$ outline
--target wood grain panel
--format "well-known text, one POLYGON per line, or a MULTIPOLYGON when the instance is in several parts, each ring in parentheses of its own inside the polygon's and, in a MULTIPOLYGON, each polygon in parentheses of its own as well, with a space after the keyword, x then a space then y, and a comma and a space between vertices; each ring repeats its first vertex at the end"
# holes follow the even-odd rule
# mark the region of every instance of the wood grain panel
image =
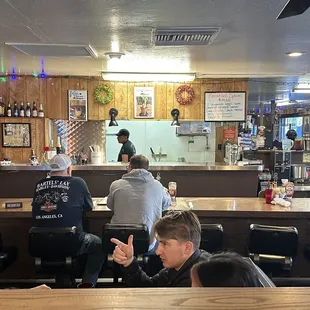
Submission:
POLYGON ((61 81, 61 108, 60 115, 63 116, 59 118, 62 119, 68 120, 69 118, 68 98, 68 90, 70 89, 75 90, 76 86, 77 88, 79 84, 79 79, 71 81, 71 79, 62 78, 61 81), (71 89, 70 82, 72 86, 72 88, 71 89))
POLYGON ((162 82, 160 83, 156 83, 155 88, 155 119, 162 120, 167 119, 167 108, 166 110, 167 102, 167 84, 162 82))
POLYGON ((49 108, 47 104, 47 80, 45 79, 39 79, 39 102, 43 105, 44 113, 45 113, 45 117, 49 117, 49 108))
MULTIPOLYGON (((124 82, 120 83, 115 83, 114 94, 114 101, 115 107, 118 111, 118 114, 117 119, 122 120, 126 120, 129 118, 129 114, 128 99, 127 101, 128 95, 128 83, 124 82)), ((107 106, 109 109, 113 107, 110 102, 107 106)), ((108 110, 107 113, 109 112, 108 110)))
POLYGON ((174 98, 175 94, 174 89, 174 84, 172 83, 167 83, 167 96, 166 107, 167 119, 170 120, 172 119, 171 112, 172 109, 175 108, 174 103, 174 98))
POLYGON ((38 107, 41 102, 40 99, 40 81, 42 81, 46 82, 46 80, 37 78, 26 77, 26 92, 25 101, 28 102, 33 103, 31 102, 36 102, 38 107))
POLYGON ((133 83, 127 83, 127 101, 128 115, 128 119, 134 119, 134 90, 135 84, 133 83))
POLYGON ((201 101, 201 84, 199 83, 193 83, 189 85, 193 88, 194 92, 194 98, 191 104, 185 106, 184 112, 185 110, 185 114, 184 116, 186 120, 202 120, 204 119, 200 117, 203 116, 203 101, 201 101))
POLYGON ((99 85, 99 80, 95 79, 91 79, 93 80, 88 81, 88 106, 89 120, 98 120, 99 118, 99 103, 95 102, 94 97, 94 92, 95 88, 99 85))
POLYGON ((48 109, 49 113, 49 118, 54 119, 65 119, 65 115, 62 114, 62 108, 63 110, 62 104, 63 104, 61 100, 62 95, 61 86, 61 78, 51 78, 47 80, 47 97, 46 95, 48 109))
POLYGON ((17 77, 17 78, 13 80, 14 79, 8 78, 9 95, 10 97, 11 104, 15 101, 17 101, 19 103, 21 101, 25 101, 26 94, 25 81, 25 77, 17 77))

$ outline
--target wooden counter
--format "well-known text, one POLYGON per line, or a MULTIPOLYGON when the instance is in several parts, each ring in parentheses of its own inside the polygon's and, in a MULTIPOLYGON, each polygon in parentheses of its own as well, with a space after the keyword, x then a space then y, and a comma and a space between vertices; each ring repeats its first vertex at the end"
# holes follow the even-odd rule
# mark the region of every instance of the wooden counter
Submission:
POLYGON ((149 309, 168 309, 193 310, 197 309, 227 310, 258 310, 262 309, 301 310, 308 310, 310 303, 310 288, 233 288, 229 289, 221 288, 179 288, 175 289, 171 288, 142 288, 140 289, 109 289, 73 290, 6 290, 0 291, 0 310, 15 309, 34 310, 75 309, 73 310, 102 309, 142 310, 149 309))
MULTIPOLYGON (((284 226, 294 226, 298 229, 299 237, 298 256, 294 259, 293 276, 310 277, 310 263, 304 256, 303 252, 306 245, 310 244, 309 234, 310 236, 310 199, 294 198, 291 207, 287 208, 265 204, 264 199, 254 198, 177 198, 177 204, 172 208, 181 209, 187 209, 191 207, 193 211, 198 215, 201 223, 217 223, 223 225, 224 233, 223 247, 237 252, 244 256, 248 256, 247 247, 247 240, 250 225, 254 223, 258 224, 284 226)), ((28 232, 32 224, 31 213, 31 199, 0 199, 0 231, 2 235, 4 244, 16 245, 18 248, 18 259, 16 263, 2 274, 0 274, 0 278, 35 278, 33 262, 28 253, 28 232), (22 209, 4 209, 3 205, 5 201, 22 201, 24 206, 22 209)), ((95 206, 94 211, 86 214, 85 223, 84 228, 88 231, 101 237, 103 224, 110 222, 113 213, 104 206, 95 206)), ((94 198, 95 203, 98 198, 94 198)))
MULTIPOLYGON (((199 198, 195 197, 178 197, 176 204, 171 207, 174 209, 191 209, 198 215, 204 215, 208 211, 208 216, 213 217, 223 216, 228 217, 233 217, 248 216, 252 218, 266 216, 273 218, 283 218, 310 217, 310 199, 304 198, 294 198, 290 207, 284 207, 277 205, 266 204, 264 198, 211 198, 203 197, 199 198)), ((15 199, 0 199, 0 218, 8 217, 11 218, 31 217, 31 205, 32 199, 26 198, 17 198, 15 199), (23 208, 19 209, 5 209, 4 206, 5 202, 23 202, 23 208)), ((103 198, 93 198, 94 204, 93 212, 86 213, 87 218, 102 216, 109 217, 113 214, 105 205, 97 205, 97 202, 103 198)))

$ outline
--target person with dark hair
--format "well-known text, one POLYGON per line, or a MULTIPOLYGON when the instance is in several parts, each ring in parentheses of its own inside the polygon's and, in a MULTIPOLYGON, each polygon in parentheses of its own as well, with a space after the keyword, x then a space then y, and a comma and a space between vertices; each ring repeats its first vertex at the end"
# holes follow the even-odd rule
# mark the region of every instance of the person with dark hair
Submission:
POLYGON ((235 252, 223 252, 221 253, 217 253, 213 255, 206 261, 194 265, 191 272, 192 287, 261 287, 257 272, 252 265, 235 252))
POLYGON ((149 162, 147 158, 141 155, 135 155, 130 160, 128 168, 128 173, 123 175, 122 179, 114 181, 111 185, 107 201, 107 207, 114 212, 111 223, 120 224, 144 224, 148 227, 150 235, 150 245, 149 250, 154 252, 156 243, 153 226, 156 221, 162 217, 162 212, 170 207, 171 203, 171 199, 169 194, 162 185, 161 183, 156 180, 148 170, 149 166, 149 162))
POLYGON ((124 162, 126 163, 130 161, 131 157, 135 155, 136 154, 136 150, 134 145, 133 144, 129 139, 130 134, 128 130, 126 129, 121 129, 116 135, 119 143, 122 144, 118 157, 118 162, 124 162))
POLYGON ((133 235, 129 236, 127 245, 116 239, 112 238, 111 241, 116 244, 113 256, 114 261, 122 265, 125 281, 127 285, 135 287, 191 287, 190 271, 193 265, 208 258, 210 254, 203 250, 199 250, 201 235, 201 227, 197 217, 192 211, 169 211, 164 217, 157 221, 154 227, 155 234, 159 244, 156 250, 156 254, 161 258, 164 268, 157 274, 152 277, 150 277, 142 270, 134 256, 133 241, 133 235))

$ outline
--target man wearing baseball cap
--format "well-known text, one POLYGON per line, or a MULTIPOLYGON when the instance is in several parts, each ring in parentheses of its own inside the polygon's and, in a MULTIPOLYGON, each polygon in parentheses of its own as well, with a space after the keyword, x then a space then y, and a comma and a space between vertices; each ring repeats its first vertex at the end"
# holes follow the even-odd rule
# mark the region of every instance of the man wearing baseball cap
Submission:
POLYGON ((81 247, 77 255, 87 254, 87 261, 82 280, 82 283, 78 286, 83 288, 95 286, 104 260, 104 255, 102 251, 102 246, 101 239, 95 235, 89 234, 84 232, 82 222, 83 216, 83 212, 92 210, 93 204, 91 196, 87 186, 84 180, 78 177, 71 177, 72 170, 70 157, 64 154, 57 154, 50 161, 50 168, 51 176, 37 182, 34 197, 32 203, 32 209, 33 225, 37 227, 76 227, 78 232, 81 243, 81 247))
POLYGON ((129 131, 126 129, 121 129, 116 135, 119 143, 122 144, 118 157, 118 162, 129 162, 132 156, 133 156, 136 154, 136 150, 134 145, 133 144, 129 139, 129 135, 130 135, 129 131))

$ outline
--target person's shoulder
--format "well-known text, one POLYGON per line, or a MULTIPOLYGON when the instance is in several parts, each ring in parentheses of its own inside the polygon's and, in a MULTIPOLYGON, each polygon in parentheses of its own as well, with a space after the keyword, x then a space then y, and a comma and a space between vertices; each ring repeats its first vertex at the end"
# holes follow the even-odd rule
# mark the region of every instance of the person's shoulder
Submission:
POLYGON ((67 180, 70 181, 71 184, 83 186, 87 186, 86 182, 85 181, 85 180, 80 177, 71 177, 67 180))
POLYGON ((204 250, 200 249, 199 252, 200 250, 200 255, 198 259, 198 262, 208 260, 211 256, 212 255, 208 252, 204 250))
POLYGON ((119 179, 114 181, 113 181, 110 186, 112 187, 110 188, 115 188, 120 187, 126 183, 127 183, 127 181, 123 179, 119 179))

